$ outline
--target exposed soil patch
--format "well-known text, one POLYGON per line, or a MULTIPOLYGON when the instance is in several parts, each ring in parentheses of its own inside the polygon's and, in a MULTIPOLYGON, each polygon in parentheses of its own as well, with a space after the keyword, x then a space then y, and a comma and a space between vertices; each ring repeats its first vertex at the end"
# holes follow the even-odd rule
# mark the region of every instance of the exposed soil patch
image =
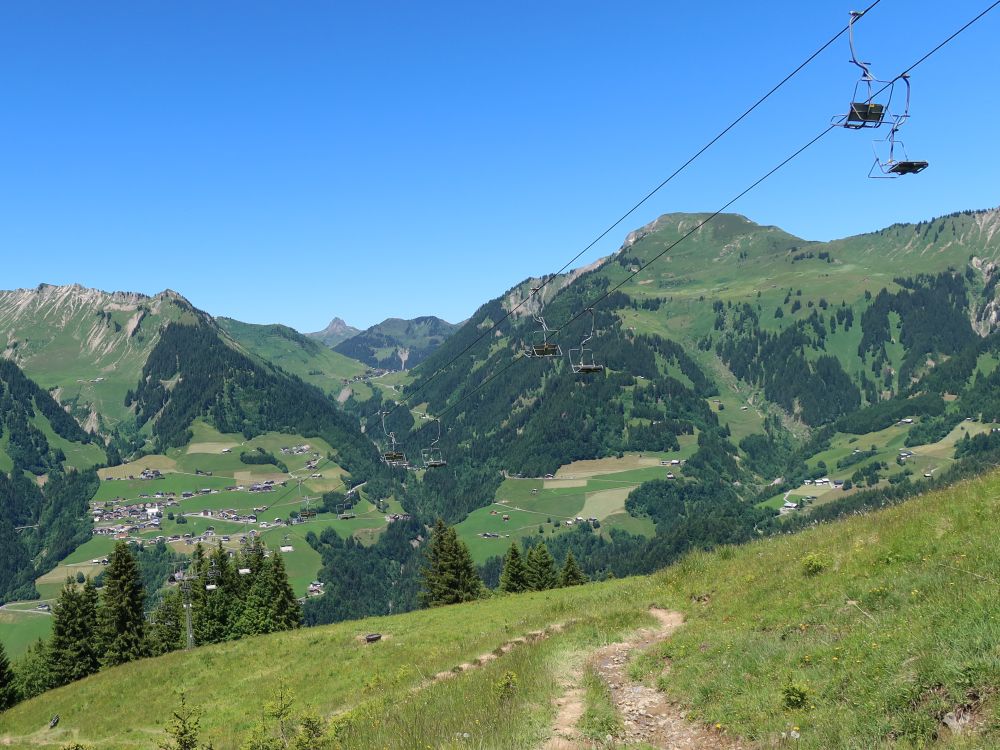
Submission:
MULTIPOLYGON (((636 649, 645 649, 666 639, 683 624, 683 616, 678 612, 652 608, 650 612, 658 621, 658 628, 638 630, 628 641, 608 645, 595 653, 590 662, 597 673, 608 686, 615 706, 623 721, 624 735, 621 739, 628 745, 645 743, 654 747, 682 750, 740 750, 745 746, 719 732, 687 720, 684 710, 654 688, 632 681, 628 676, 627 666, 631 652, 636 649)), ((566 692, 557 702, 558 709, 552 736, 544 746, 544 750, 583 750, 596 746, 576 733, 575 726, 584 712, 584 692, 578 686, 581 674, 577 671, 572 675, 566 692)))

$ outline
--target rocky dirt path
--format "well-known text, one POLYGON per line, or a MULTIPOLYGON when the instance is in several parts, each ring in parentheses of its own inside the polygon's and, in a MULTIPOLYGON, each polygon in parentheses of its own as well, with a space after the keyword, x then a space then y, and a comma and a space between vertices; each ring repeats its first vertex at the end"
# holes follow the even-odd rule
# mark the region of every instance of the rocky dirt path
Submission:
MULTIPOLYGON (((626 746, 644 743, 652 747, 682 750, 742 750, 742 745, 709 728, 688 721, 683 710, 654 688, 632 681, 628 676, 629 655, 636 649, 644 650, 666 639, 683 624, 683 614, 653 607, 649 613, 658 620, 658 628, 638 630, 628 641, 608 645, 595 653, 589 663, 609 687, 614 704, 624 724, 624 736, 619 738, 626 746)), ((596 744, 580 737, 574 728, 584 711, 584 690, 578 687, 583 671, 577 668, 568 676, 565 693, 557 701, 557 713, 552 736, 543 746, 543 750, 585 750, 595 747, 607 747, 609 743, 596 744)))

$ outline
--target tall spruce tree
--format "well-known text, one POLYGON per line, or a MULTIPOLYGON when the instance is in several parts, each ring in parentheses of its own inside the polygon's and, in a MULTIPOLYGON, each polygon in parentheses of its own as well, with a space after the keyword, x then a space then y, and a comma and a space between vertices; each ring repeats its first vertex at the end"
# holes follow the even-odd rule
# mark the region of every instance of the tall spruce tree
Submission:
POLYGON ((269 559, 269 563, 263 574, 267 580, 268 584, 270 600, 270 615, 273 622, 273 631, 284 630, 297 628, 301 625, 302 617, 301 607, 289 582, 282 554, 274 550, 269 559))
POLYGON ((270 582, 269 577, 265 575, 265 570, 261 570, 255 577, 248 591, 244 597, 243 604, 239 617, 233 622, 233 637, 237 638, 245 636, 258 635, 273 632, 274 626, 271 615, 270 588, 270 582))
POLYGON ((568 551, 565 561, 560 573, 559 580, 559 587, 566 587, 587 583, 589 579, 585 573, 581 570, 573 555, 572 551, 568 551))
POLYGON ((501 574, 499 587, 501 591, 509 593, 516 593, 528 590, 527 572, 524 560, 516 542, 513 542, 504 558, 503 568, 501 574))
POLYGON ((144 609, 145 595, 137 563, 128 544, 120 540, 114 549, 104 576, 104 585, 99 611, 99 628, 103 652, 103 663, 111 667, 143 657, 146 651, 144 609))
POLYGON ((183 648, 186 642, 186 625, 181 592, 175 588, 165 593, 161 600, 152 613, 149 635, 149 642, 151 655, 159 655, 183 648))
POLYGON ((467 547, 458 537, 454 529, 446 525, 442 519, 438 519, 432 532, 431 538, 425 557, 425 564, 421 571, 422 587, 420 598, 425 605, 431 607, 470 601, 482 596, 483 584, 467 547))
POLYGON ((89 578, 81 588, 68 576, 54 608, 52 633, 49 644, 48 653, 51 678, 54 686, 60 686, 97 672, 100 667, 100 654, 96 640, 98 620, 97 613, 97 592, 89 578))
POLYGON ((233 624, 238 616, 242 605, 241 598, 243 586, 227 552, 223 549, 221 543, 203 560, 198 581, 192 584, 194 588, 199 588, 204 594, 200 611, 195 623, 196 636, 199 644, 214 643, 224 641, 231 637, 233 624))
POLYGON ((558 577, 554 559, 544 543, 538 543, 528 552, 526 566, 526 577, 529 590, 540 591, 555 588, 558 584, 558 577))
POLYGON ((14 705, 17 701, 19 697, 15 682, 15 674, 12 668, 2 643, 0 641, 0 713, 14 705))

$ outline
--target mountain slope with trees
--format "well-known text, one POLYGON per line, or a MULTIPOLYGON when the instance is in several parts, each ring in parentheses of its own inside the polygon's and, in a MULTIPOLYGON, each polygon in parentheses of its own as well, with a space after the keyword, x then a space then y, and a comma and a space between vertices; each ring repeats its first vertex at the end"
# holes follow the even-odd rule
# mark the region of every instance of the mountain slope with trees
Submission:
POLYGON ((424 360, 450 336, 460 326, 433 316, 425 316, 410 320, 390 318, 340 342, 333 347, 335 351, 364 363, 371 367, 387 369, 411 369, 424 360))

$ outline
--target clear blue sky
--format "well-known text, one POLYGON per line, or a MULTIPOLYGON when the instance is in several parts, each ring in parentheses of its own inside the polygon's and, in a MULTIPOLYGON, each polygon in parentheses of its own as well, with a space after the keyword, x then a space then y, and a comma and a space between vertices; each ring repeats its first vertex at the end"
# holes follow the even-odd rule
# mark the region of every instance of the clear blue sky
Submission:
MULTIPOLYGON (((316 330, 336 314, 361 327, 391 316, 435 314, 455 322, 526 276, 554 270, 846 21, 849 2, 595 2, 415 3, 160 1, 148 2, 11 2, 0 4, 0 247, 4 288, 61 282, 150 293, 172 287, 212 314, 316 330)), ((932 162, 925 174, 894 181, 869 181, 870 133, 838 131, 732 209, 810 239, 827 239, 958 210, 1000 204, 996 180, 999 8, 915 72, 913 108, 906 139, 911 156, 932 162)), ((712 211, 847 107, 855 78, 845 38, 580 262, 614 251, 627 231, 669 211, 712 211)), ((985 6, 988 0, 885 0, 859 26, 859 45, 878 73, 891 77, 985 6)))

